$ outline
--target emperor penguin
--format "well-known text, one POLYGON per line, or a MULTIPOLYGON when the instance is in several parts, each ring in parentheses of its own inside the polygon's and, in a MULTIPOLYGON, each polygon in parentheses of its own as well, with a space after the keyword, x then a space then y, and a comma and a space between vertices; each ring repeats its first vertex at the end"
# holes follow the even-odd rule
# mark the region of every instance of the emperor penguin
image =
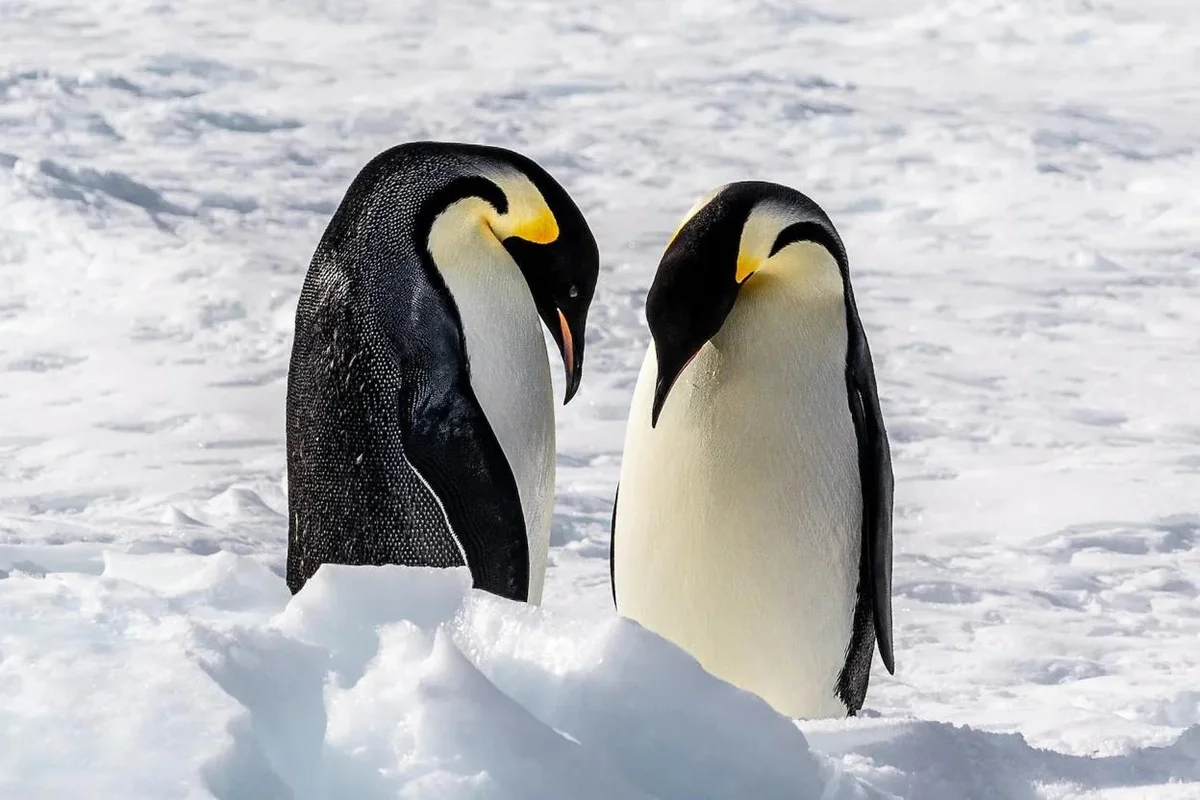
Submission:
POLYGON ((467 566, 476 587, 516 601, 541 602, 552 517, 555 471, 554 399, 543 322, 561 353, 566 375, 564 404, 575 394, 582 374, 586 317, 598 276, 598 246, 583 216, 562 186, 530 158, 497 147, 425 141, 398 145, 371 159, 353 181, 314 253, 299 299, 288 379, 286 416, 289 519, 287 583, 297 593, 322 563, 364 565, 467 566))
POLYGON ((736 182, 711 191, 689 212, 667 246, 647 297, 646 316, 652 339, 634 390, 613 517, 612 582, 616 610, 692 653, 707 671, 763 698, 779 712, 798 719, 854 715, 863 704, 876 642, 886 670, 894 672, 891 625, 892 468, 870 352, 853 297, 845 248, 829 217, 816 203, 796 190, 767 182, 736 182))

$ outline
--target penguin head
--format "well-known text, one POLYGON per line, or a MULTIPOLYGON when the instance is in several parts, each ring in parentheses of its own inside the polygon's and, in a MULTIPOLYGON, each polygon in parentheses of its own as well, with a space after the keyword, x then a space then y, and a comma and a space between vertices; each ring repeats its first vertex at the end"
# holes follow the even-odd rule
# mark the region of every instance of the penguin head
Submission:
POLYGON ((746 285, 764 268, 801 271, 805 250, 790 245, 809 242, 829 253, 845 278, 847 260, 842 242, 827 215, 810 198, 793 189, 773 183, 748 181, 728 184, 709 192, 687 213, 666 248, 647 297, 646 316, 656 350, 658 370, 650 423, 654 428, 673 385, 690 361, 721 329, 746 285))
POLYGON ((467 252, 458 246, 463 237, 480 232, 499 243, 522 273, 539 315, 560 350, 566 375, 565 404, 577 393, 582 373, 586 317, 598 278, 599 262, 597 244, 581 212, 562 186, 531 159, 502 148, 460 144, 442 144, 457 157, 456 177, 426 199, 428 248, 431 254, 467 252))

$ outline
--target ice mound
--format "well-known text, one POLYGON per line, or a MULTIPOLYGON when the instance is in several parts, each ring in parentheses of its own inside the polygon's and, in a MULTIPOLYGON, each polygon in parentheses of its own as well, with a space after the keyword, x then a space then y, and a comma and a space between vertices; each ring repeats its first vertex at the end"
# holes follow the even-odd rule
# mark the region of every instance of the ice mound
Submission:
POLYGON ((612 615, 592 619, 516 604, 471 589, 467 570, 326 566, 293 598, 279 576, 259 556, 102 552, 94 564, 48 560, 45 570, 12 569, 0 582, 0 798, 216 798, 220 800, 438 798, 654 798, 658 800, 912 798, 931 800, 1139 797, 1152 786, 1165 797, 1191 797, 1200 781, 1200 725, 1189 728, 1173 742, 1097 755, 1061 753, 1030 746, 1021 736, 892 715, 804 723, 802 730, 758 699, 707 674, 684 652, 635 624, 612 615))
MULTIPOLYGON (((318 796, 399 797, 598 798, 871 797, 851 779, 832 780, 832 770, 810 752, 802 732, 759 700, 706 674, 689 656, 632 623, 614 617, 591 629, 552 614, 471 590, 468 571, 325 566, 270 625, 286 637, 312 647, 312 658, 326 665, 324 749, 304 756, 321 762, 318 796)), ((266 640, 264 658, 280 644, 266 640)), ((297 797, 305 785, 290 785, 297 797)))
POLYGON ((467 570, 325 566, 294 599, 274 572, 248 556, 172 553, 132 556, 105 554, 103 574, 14 574, 0 583, 0 687, 4 696, 5 746, 0 749, 0 796, 69 797, 86 785, 88 797, 353 798, 809 798, 829 800, 880 796, 811 751, 801 730, 757 698, 707 675, 689 656, 634 624, 614 617, 588 625, 471 590, 467 570))

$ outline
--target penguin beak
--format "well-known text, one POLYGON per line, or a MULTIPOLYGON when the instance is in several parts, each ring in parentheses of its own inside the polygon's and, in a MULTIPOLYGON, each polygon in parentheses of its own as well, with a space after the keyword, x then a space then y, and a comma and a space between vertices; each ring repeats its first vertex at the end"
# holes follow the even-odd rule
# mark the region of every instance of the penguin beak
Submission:
POLYGON ((656 385, 652 408, 651 427, 655 428, 664 403, 672 385, 675 379, 666 380, 664 376, 659 375, 656 385))
POLYGON ((572 324, 561 309, 556 309, 559 326, 559 336, 555 337, 558 341, 564 365, 566 386, 564 400, 564 405, 570 402, 578 390, 581 381, 583 356, 583 337, 574 333, 572 324))
POLYGON ((659 362, 659 368, 652 408, 651 427, 655 428, 659 417, 666 400, 672 388, 680 375, 700 350, 696 350, 682 360, 677 367, 665 369, 661 358, 659 362))
POLYGON ((503 244, 524 276, 540 318, 558 347, 563 360, 565 375, 564 405, 570 402, 578 390, 582 374, 586 318, 595 280, 589 274, 587 258, 581 263, 574 260, 575 251, 559 240, 542 246, 513 236, 503 240, 503 244))

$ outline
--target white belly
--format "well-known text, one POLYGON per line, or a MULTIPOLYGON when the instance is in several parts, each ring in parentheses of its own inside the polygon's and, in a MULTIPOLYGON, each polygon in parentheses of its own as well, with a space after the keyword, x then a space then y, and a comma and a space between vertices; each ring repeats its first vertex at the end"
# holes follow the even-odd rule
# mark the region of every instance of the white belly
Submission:
POLYGON ((752 278, 723 328, 682 373, 667 400, 656 428, 650 428, 650 411, 657 369, 651 346, 635 389, 627 432, 616 521, 615 572, 618 610, 691 652, 709 672, 762 696, 780 712, 796 717, 842 716, 846 709, 834 692, 851 638, 859 566, 861 502, 855 433, 847 404, 844 377, 846 338, 840 286, 835 296, 814 295, 803 287, 786 287, 765 273, 752 278))
POLYGON ((529 554, 529 603, 540 603, 543 588, 553 511, 555 470, 555 433, 552 382, 542 326, 525 279, 499 243, 480 238, 458 246, 465 254, 457 264, 443 260, 442 273, 458 308, 466 340, 472 389, 506 456, 517 485, 526 528, 529 554))

